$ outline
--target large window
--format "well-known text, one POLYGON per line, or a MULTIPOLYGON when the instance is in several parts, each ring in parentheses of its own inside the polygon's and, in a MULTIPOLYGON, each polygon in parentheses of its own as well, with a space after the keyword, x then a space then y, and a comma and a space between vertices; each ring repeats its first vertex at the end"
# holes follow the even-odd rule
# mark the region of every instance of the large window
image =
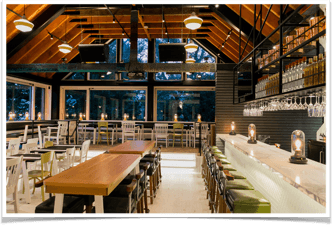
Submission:
POLYGON ((7 97, 6 104, 6 119, 9 120, 9 114, 10 112, 15 114, 15 115, 12 120, 25 120, 25 113, 28 112, 30 117, 31 115, 31 104, 32 86, 15 83, 9 82, 7 80, 6 84, 6 88, 7 92, 6 97, 7 97))
POLYGON ((129 115, 129 120, 135 120, 144 121, 145 117, 146 91, 144 90, 90 90, 90 120, 101 120, 101 113, 107 114, 107 119, 114 120, 122 120, 125 113, 129 115))
MULTIPOLYGON (((138 56, 137 54, 137 59, 139 63, 147 63, 148 61, 148 39, 144 39, 140 38, 138 39, 137 48, 138 48, 137 50, 138 56)), ((128 63, 130 59, 130 39, 122 39, 122 59, 124 63, 128 63)))
POLYGON ((157 98, 157 121, 174 121, 174 116, 176 113, 178 117, 178 121, 197 121, 197 116, 199 113, 202 117, 202 121, 211 122, 215 122, 215 93, 214 88, 208 88, 203 91, 197 90, 156 90, 157 98))
POLYGON ((109 63, 116 63, 117 57, 116 59, 117 48, 117 44, 116 40, 112 40, 109 45, 109 57, 107 61, 109 63))
POLYGON ((80 72, 74 72, 76 73, 72 73, 65 79, 68 80, 84 80, 84 73, 80 72))
POLYGON ((85 114, 86 110, 86 90, 66 90, 65 93, 65 119, 75 119, 79 118, 79 115, 80 113, 85 114))
POLYGON ((36 87, 35 92, 35 120, 39 119, 38 118, 38 113, 41 113, 41 119, 44 120, 45 120, 45 88, 36 87))

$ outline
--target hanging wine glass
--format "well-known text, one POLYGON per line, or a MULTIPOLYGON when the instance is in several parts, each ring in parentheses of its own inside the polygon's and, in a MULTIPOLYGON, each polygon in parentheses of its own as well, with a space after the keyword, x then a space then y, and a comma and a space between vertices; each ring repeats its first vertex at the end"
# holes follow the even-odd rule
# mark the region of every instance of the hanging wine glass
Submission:
POLYGON ((313 113, 313 117, 320 117, 319 113, 320 109, 319 98, 319 92, 318 92, 314 95, 316 95, 316 103, 314 104, 313 113))
POLYGON ((302 101, 302 97, 298 97, 299 99, 299 103, 297 108, 298 110, 302 110, 303 108, 302 101))
POLYGON ((312 99, 314 96, 313 95, 309 95, 310 101, 309 105, 308 106, 308 115, 309 117, 313 117, 314 105, 312 103, 312 99))
POLYGON ((321 117, 325 117, 326 115, 326 94, 325 90, 322 94, 322 98, 321 109, 321 117))
POLYGON ((307 98, 307 96, 304 96, 305 100, 303 105, 303 109, 306 110, 308 109, 307 98))

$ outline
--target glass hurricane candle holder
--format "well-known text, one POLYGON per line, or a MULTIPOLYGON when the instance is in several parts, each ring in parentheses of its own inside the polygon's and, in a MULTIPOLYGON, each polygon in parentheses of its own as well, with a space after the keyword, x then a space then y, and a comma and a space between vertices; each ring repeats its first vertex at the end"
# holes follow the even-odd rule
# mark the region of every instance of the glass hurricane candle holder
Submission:
POLYGON ((196 121, 201 122, 201 115, 199 113, 197 118, 198 120, 196 121))
POLYGON ((79 115, 79 120, 82 121, 83 119, 83 114, 81 112, 79 115))
POLYGON ((127 119, 127 114, 125 112, 124 117, 124 119, 122 120, 126 121, 127 119))
POLYGON ((248 127, 248 139, 249 137, 248 143, 251 144, 255 144, 257 143, 256 138, 256 126, 254 124, 250 124, 248 127))
POLYGON ((174 116, 174 121, 177 122, 178 121, 178 117, 176 113, 174 116))
POLYGON ((235 128, 235 124, 233 121, 231 124, 231 133, 230 131, 229 135, 236 135, 235 128))
POLYGON ((305 135, 303 131, 299 130, 296 130, 292 132, 291 139, 291 151, 292 155, 289 160, 291 163, 302 164, 306 164, 307 162, 307 160, 305 156, 305 135))
POLYGON ((25 120, 29 120, 29 112, 26 112, 25 115, 25 120))
MULTIPOLYGON (((37 116, 38 116, 37 120, 42 120, 41 117, 41 112, 38 112, 37 116)), ((66 114, 67 117, 70 115, 66 114)))
POLYGON ((14 114, 11 112, 9 114, 9 121, 13 121, 14 114))
POLYGON ((101 113, 101 120, 104 121, 105 120, 105 116, 104 113, 101 113))

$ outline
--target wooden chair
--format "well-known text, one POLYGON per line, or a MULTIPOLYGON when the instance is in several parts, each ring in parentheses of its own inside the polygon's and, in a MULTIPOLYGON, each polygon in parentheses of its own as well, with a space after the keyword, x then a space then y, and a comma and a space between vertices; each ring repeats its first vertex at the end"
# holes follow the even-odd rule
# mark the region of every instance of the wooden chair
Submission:
POLYGON ((38 144, 39 139, 37 138, 32 138, 27 140, 27 144, 33 143, 34 144, 38 144))
POLYGON ((79 164, 87 160, 87 156, 89 149, 91 141, 89 140, 85 141, 82 145, 82 146, 80 150, 80 154, 79 156, 75 156, 74 161, 74 162, 79 164))
POLYGON ((35 187, 38 185, 42 185, 41 186, 42 201, 44 201, 44 185, 43 181, 48 177, 52 176, 52 169, 53 165, 54 151, 51 151, 41 155, 41 170, 33 170, 28 172, 28 174, 29 180, 33 179, 34 180, 33 195, 35 191, 35 187), (41 184, 39 181, 37 185, 36 179, 41 181, 41 184))
POLYGON ((10 139, 9 143, 7 151, 6 149, 6 154, 7 156, 14 155, 19 153, 19 148, 21 139, 19 138, 11 140, 10 139))
POLYGON ((100 141, 101 142, 103 134, 104 135, 106 135, 107 141, 108 146, 109 144, 109 135, 108 126, 108 122, 98 122, 98 136, 97 145, 100 141), (107 128, 106 129, 105 133, 104 131, 101 131, 101 128, 103 127, 107 128))
POLYGON ((14 209, 15 213, 18 213, 19 198, 18 197, 18 181, 21 170, 23 156, 20 157, 7 160, 6 161, 6 196, 13 194, 14 209))
POLYGON ((26 154, 30 154, 30 151, 35 150, 39 149, 38 148, 38 147, 37 143, 27 143, 25 146, 24 153, 26 154))
POLYGON ((199 125, 200 124, 196 123, 196 130, 194 131, 193 127, 190 133, 191 141, 192 143, 193 141, 193 146, 195 149, 196 140, 197 138, 202 140, 206 140, 209 138, 207 138, 209 133, 208 128, 208 124, 201 124, 201 138, 198 137, 200 137, 199 132, 199 125))
POLYGON ((129 136, 131 136, 133 139, 134 142, 135 138, 135 122, 133 122, 123 121, 122 124, 122 143, 126 142, 125 141, 125 138, 129 136))
POLYGON ((69 126, 69 139, 68 143, 71 144, 72 139, 74 144, 76 143, 76 121, 70 121, 69 126))
POLYGON ((22 142, 26 142, 27 140, 28 126, 29 125, 25 125, 24 135, 22 141, 22 142))
POLYGON ((168 136, 169 138, 168 129, 168 124, 155 124, 155 139, 156 141, 155 146, 157 146, 158 139, 161 138, 165 138, 166 140, 166 147, 168 147, 168 136))
POLYGON ((60 144, 60 141, 63 141, 65 145, 66 144, 67 128, 67 124, 64 123, 66 122, 60 122, 57 127, 48 127, 48 133, 45 137, 44 135, 44 145, 46 141, 57 141, 55 142, 57 145, 60 144), (53 129, 53 133, 52 131, 53 129))
POLYGON ((66 153, 65 158, 58 162, 59 173, 60 171, 61 170, 65 170, 70 168, 74 166, 75 151, 75 147, 71 148, 66 149, 66 153))
POLYGON ((178 123, 174 124, 173 125, 173 146, 174 148, 175 137, 180 137, 181 139, 180 141, 181 143, 183 149, 183 134, 184 124, 178 123), (179 134, 180 133, 176 133, 176 129, 181 129, 181 133, 179 134))
POLYGON ((43 135, 41 131, 41 127, 39 125, 38 128, 38 134, 39 144, 39 148, 43 148, 43 135))

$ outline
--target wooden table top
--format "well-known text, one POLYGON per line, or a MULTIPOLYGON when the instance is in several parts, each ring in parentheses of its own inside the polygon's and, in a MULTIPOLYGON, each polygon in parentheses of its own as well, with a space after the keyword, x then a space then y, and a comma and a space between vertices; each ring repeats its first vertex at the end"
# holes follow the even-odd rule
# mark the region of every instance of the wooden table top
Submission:
POLYGON ((110 154, 138 154, 142 156, 147 153, 152 149, 153 149, 155 145, 155 141, 127 141, 127 142, 111 148, 108 152, 110 154))
POLYGON ((8 142, 15 139, 18 139, 19 137, 15 138, 6 138, 6 142, 8 142))
POLYGON ((73 194, 86 195, 101 195, 106 196, 110 194, 118 185, 139 163, 140 159, 140 155, 124 154, 101 154, 78 165, 60 173, 44 181, 45 183, 47 193, 73 194))

